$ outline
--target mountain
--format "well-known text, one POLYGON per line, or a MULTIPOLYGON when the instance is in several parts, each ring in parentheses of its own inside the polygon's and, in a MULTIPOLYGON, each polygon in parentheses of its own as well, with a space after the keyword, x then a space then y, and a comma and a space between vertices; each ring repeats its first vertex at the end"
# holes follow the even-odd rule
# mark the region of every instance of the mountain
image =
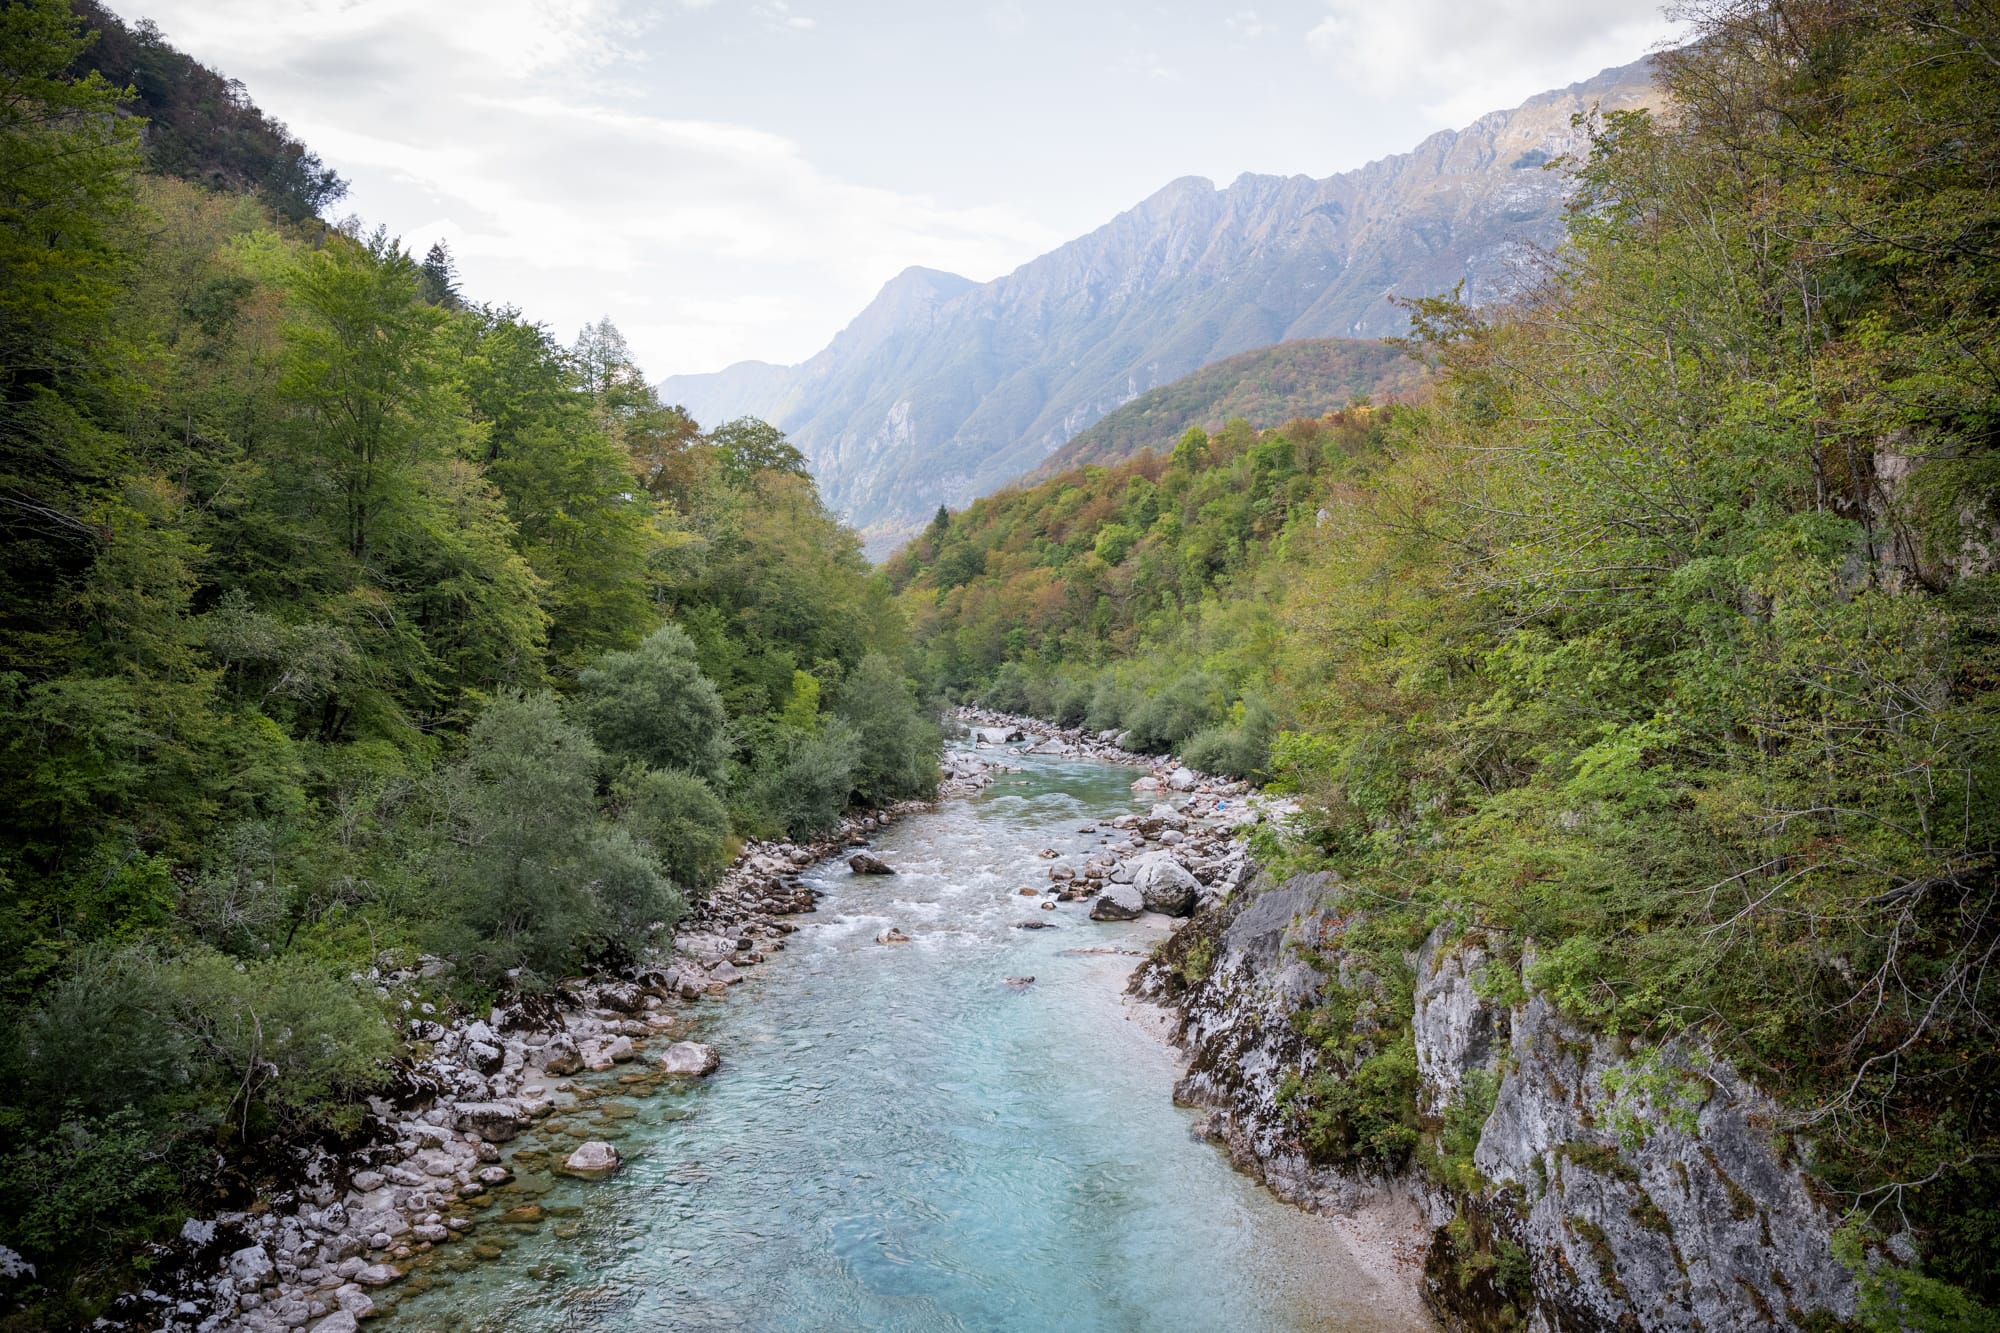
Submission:
POLYGON ((1423 380, 1422 368, 1399 348, 1381 341, 1328 338, 1297 340, 1228 357, 1143 394, 1106 415, 1048 457, 1030 475, 1037 480, 1087 464, 1110 465, 1151 449, 1166 451, 1191 426, 1214 432, 1227 420, 1240 416, 1260 428, 1276 427, 1296 417, 1318 417, 1344 406, 1359 394, 1383 403, 1405 396, 1423 380))
POLYGON ((745 362, 713 374, 670 377, 659 390, 707 423, 753 412, 781 426, 809 458, 825 497, 883 551, 928 520, 940 503, 960 505, 1030 471, 1077 433, 1141 394, 1230 354, 1298 338, 1379 337, 1403 331, 1406 319, 1392 297, 1437 293, 1461 281, 1475 302, 1502 298, 1522 285, 1537 251, 1561 237, 1566 181, 1541 167, 1582 142, 1571 117, 1592 107, 1627 108, 1653 100, 1649 63, 1643 60, 1427 138, 1415 150, 1324 179, 1245 175, 1224 189, 1196 176, 1177 180, 1104 226, 985 284, 922 268, 905 271, 820 353, 794 368, 745 362))

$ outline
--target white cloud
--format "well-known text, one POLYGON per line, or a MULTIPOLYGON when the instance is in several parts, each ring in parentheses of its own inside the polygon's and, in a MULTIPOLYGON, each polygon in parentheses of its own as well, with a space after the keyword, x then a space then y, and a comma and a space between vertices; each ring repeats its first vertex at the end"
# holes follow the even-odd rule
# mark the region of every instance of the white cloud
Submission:
POLYGON ((1472 5, 1459 0, 1403 0, 1388 6, 1377 0, 1327 0, 1328 14, 1310 29, 1305 40, 1315 55, 1362 89, 1377 95, 1414 95, 1436 125, 1461 125, 1487 111, 1513 106, 1535 93, 1635 59, 1668 35, 1671 27, 1661 14, 1660 0, 1486 0, 1472 5))
MULTIPOLYGON (((917 263, 989 278, 1064 238, 1009 208, 950 208, 922 195, 852 183, 816 166, 793 139, 755 126, 654 114, 658 96, 635 95, 617 78, 631 34, 648 22, 620 0, 582 0, 560 7, 532 0, 410 6, 385 0, 154 0, 169 39, 246 81, 255 97, 354 183, 344 208, 389 225, 416 254, 442 238, 459 258, 463 288, 471 298, 515 303, 565 336, 608 309, 651 374, 711 369, 748 356, 797 361, 817 350, 896 272, 917 263)), ((733 20, 803 32, 813 21, 774 0, 733 20)))

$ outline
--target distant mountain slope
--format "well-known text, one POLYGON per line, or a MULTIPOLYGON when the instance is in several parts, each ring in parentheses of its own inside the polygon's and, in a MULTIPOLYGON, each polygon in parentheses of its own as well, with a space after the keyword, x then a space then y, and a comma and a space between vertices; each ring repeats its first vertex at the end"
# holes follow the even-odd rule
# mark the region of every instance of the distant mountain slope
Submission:
POLYGON ((1245 175, 1224 190, 1199 177, 1177 180, 1104 226, 986 284, 918 268, 899 275, 827 348, 796 368, 744 363, 713 375, 670 377, 659 388, 706 423, 753 411, 783 427, 810 459, 824 495, 882 551, 927 520, 940 503, 960 505, 1030 471, 1079 431, 1141 394, 1224 356, 1297 338, 1387 336, 1406 326, 1392 296, 1436 293, 1462 281, 1475 302, 1501 297, 1518 287, 1535 248, 1560 240, 1566 182, 1540 165, 1580 144, 1570 117, 1597 104, 1612 110, 1652 101, 1648 64, 1641 61, 1428 138, 1413 151, 1326 179, 1245 175))
POLYGON ((1422 368, 1399 348, 1383 342, 1330 338, 1298 340, 1227 357, 1143 394, 1102 418, 1048 457, 1030 475, 1037 480, 1087 464, 1109 465, 1135 456, 1146 449, 1168 450, 1190 426, 1214 431, 1230 418, 1243 417, 1259 428, 1275 428, 1296 417, 1318 417, 1347 405, 1355 396, 1364 394, 1380 403, 1408 394, 1423 380, 1422 368))

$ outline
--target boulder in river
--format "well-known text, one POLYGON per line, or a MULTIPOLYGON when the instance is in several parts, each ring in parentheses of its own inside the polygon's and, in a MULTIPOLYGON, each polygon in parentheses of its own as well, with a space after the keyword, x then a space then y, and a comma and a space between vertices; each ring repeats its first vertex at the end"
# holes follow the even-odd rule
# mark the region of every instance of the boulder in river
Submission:
POLYGON ((910 937, 898 927, 891 927, 878 934, 876 938, 876 944, 896 944, 912 942, 910 937))
POLYGON ((1199 785, 1199 775, 1183 766, 1174 769, 1165 779, 1167 787, 1172 790, 1185 792, 1194 790, 1199 785))
POLYGON ((566 1173, 587 1178, 599 1178, 613 1174, 622 1163, 616 1146, 604 1141, 587 1141, 572 1151, 563 1162, 562 1170, 566 1173))
POLYGON ((975 730, 974 734, 977 740, 992 745, 1003 745, 1022 738, 1021 729, 1014 727, 983 727, 975 730))
POLYGON ((364 1267, 353 1274, 351 1280, 365 1287, 379 1287, 386 1286, 398 1280, 402 1275, 400 1271, 388 1264, 377 1264, 364 1267))
POLYGON ((1033 976, 1014 976, 1003 979, 1005 985, 1015 988, 1021 988, 1033 983, 1035 979, 1033 976))
POLYGON ((896 873, 889 865, 869 853, 859 852, 849 858, 848 863, 852 872, 861 875, 892 875, 896 873))
POLYGON ((583 1058, 575 1040, 565 1032, 551 1038, 542 1050, 540 1064, 549 1075, 561 1076, 577 1072, 583 1067, 583 1058))
POLYGON ((1091 920, 1104 921, 1119 921, 1136 919, 1146 908, 1145 900, 1135 885, 1114 883, 1107 886, 1093 901, 1090 913, 1091 920))
POLYGON ((1146 909, 1174 916, 1188 916, 1193 910, 1201 886, 1194 876, 1167 852, 1157 852, 1141 856, 1134 862, 1132 888, 1136 889, 1146 909))
POLYGON ((670 1075, 704 1077, 714 1072, 720 1065, 719 1054, 713 1047, 702 1043, 684 1041, 671 1044, 659 1058, 662 1071, 670 1075))

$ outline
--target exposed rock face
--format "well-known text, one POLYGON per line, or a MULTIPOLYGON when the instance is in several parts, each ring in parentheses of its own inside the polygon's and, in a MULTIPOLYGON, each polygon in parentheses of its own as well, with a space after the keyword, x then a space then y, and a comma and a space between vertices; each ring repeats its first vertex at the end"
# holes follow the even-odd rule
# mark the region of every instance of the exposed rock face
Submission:
MULTIPOLYGON (((1853 1275, 1830 1256, 1828 1237, 1838 1221, 1817 1204, 1797 1169, 1783 1164, 1767 1135, 1752 1126, 1775 1109, 1725 1063, 1693 1047, 1669 1047, 1644 1068, 1618 1054, 1608 1039, 1592 1036, 1560 1018, 1539 994, 1512 1014, 1508 1066, 1474 1159, 1495 1190, 1482 1203, 1527 1252, 1534 1269, 1533 1310, 1557 1326, 1687 1331, 1755 1326, 1767 1311, 1786 1311, 1796 1322, 1816 1311, 1852 1316, 1856 1298, 1853 1275), (1668 1080, 1663 1094, 1614 1098, 1608 1087, 1631 1087, 1634 1075, 1659 1072, 1668 1080), (1526 1217, 1498 1206, 1510 1190, 1529 1205, 1526 1217)), ((1442 1306, 1449 1290, 1434 1262, 1430 1274, 1442 1306)), ((1453 1033, 1443 1043, 1478 1046, 1453 1033)))
POLYGON ((796 368, 742 364, 716 374, 669 377, 660 392, 709 424, 749 412, 780 425, 804 451, 829 505, 860 526, 877 555, 922 525, 941 502, 960 506, 1027 472, 1082 429, 1138 395, 1233 353, 1310 337, 1378 338, 1403 332, 1407 317, 1389 298, 1436 293, 1466 279, 1468 298, 1483 304, 1519 288, 1532 250, 1562 236, 1565 181, 1539 166, 1582 142, 1570 116, 1600 102, 1607 109, 1629 108, 1653 99, 1643 61, 1432 136, 1412 150, 1327 179, 1245 175, 1224 189, 1195 177, 1178 179, 1098 229, 985 285, 920 268, 900 274, 827 348, 796 368))
POLYGON ((1440 926, 1416 953, 1411 1033, 1417 1056, 1419 1122, 1434 1133, 1444 1114, 1486 1113, 1471 1163, 1488 1184, 1469 1193, 1439 1183, 1414 1164, 1391 1175, 1308 1161, 1279 1097, 1288 1076, 1310 1077, 1328 1058, 1293 1025, 1293 1015, 1320 1003, 1336 981, 1351 995, 1370 991, 1372 973, 1338 945, 1344 923, 1336 882, 1315 874, 1275 884, 1261 877, 1220 907, 1206 909, 1134 976, 1134 990, 1179 1009, 1178 1039, 1191 1057, 1175 1098, 1213 1110, 1208 1131, 1283 1198, 1319 1209, 1349 1211, 1381 1192, 1414 1194, 1439 1224, 1426 1261, 1423 1294, 1434 1312, 1453 1330, 1721 1330, 1851 1316, 1857 1304, 1853 1276, 1830 1256, 1831 1217, 1763 1130, 1775 1108, 1713 1053, 1683 1043, 1632 1052, 1561 1017, 1540 994, 1510 1009, 1480 993, 1519 989, 1482 986, 1482 973, 1496 964, 1483 937, 1440 926), (1519 1257, 1505 1282, 1495 1278, 1497 1255, 1519 1257), (1211 959, 1205 975, 1188 976, 1203 957, 1211 959))

